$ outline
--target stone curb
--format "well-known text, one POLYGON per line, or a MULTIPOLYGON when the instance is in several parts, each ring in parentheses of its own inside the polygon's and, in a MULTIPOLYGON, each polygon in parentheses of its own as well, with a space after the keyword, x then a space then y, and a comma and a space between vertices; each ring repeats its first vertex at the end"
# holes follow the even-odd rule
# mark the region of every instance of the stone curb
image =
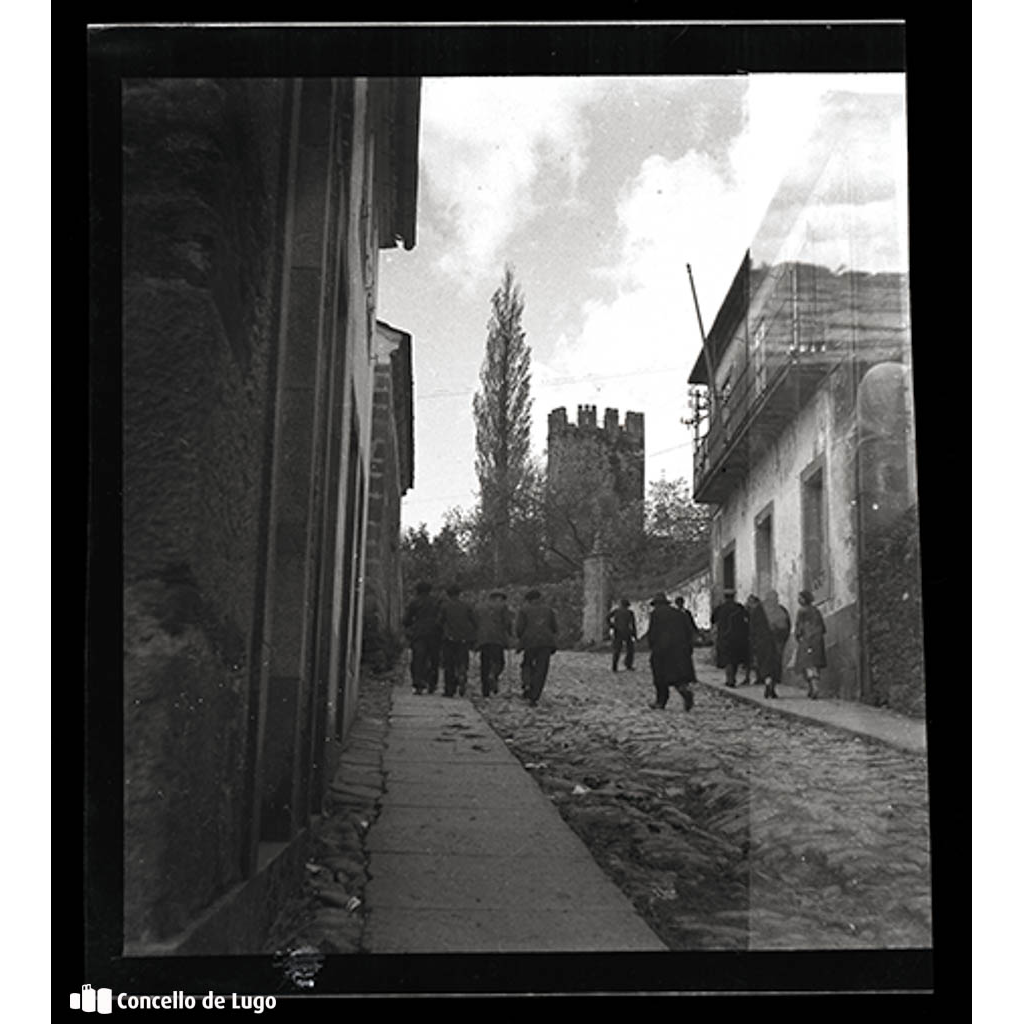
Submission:
POLYGON ((718 692, 733 700, 762 708, 769 712, 798 720, 804 723, 838 731, 865 741, 919 756, 927 756, 927 749, 910 742, 904 742, 835 720, 825 715, 817 715, 787 706, 789 702, 784 698, 771 702, 761 699, 752 693, 738 692, 739 688, 729 688, 724 685, 700 681, 696 684, 705 689, 718 692))

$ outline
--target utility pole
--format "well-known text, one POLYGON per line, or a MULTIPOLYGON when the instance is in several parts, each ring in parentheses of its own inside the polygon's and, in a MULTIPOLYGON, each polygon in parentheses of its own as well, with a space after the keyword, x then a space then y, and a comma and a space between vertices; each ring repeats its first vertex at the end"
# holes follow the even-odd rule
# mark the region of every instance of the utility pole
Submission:
POLYGON ((712 421, 717 417, 719 403, 712 359, 704 329, 691 267, 688 262, 686 266, 693 298, 707 371, 710 400, 710 409, 712 421))

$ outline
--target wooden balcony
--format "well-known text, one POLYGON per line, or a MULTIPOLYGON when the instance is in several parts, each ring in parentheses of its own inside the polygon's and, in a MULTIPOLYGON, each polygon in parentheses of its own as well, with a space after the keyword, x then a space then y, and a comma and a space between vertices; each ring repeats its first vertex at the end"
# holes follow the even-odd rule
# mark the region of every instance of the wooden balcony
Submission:
POLYGON ((723 503, 807 403, 836 363, 837 353, 822 348, 794 351, 770 359, 760 371, 755 371, 753 364, 748 364, 728 397, 724 397, 708 423, 706 433, 696 441, 694 452, 694 500, 704 503, 723 503))

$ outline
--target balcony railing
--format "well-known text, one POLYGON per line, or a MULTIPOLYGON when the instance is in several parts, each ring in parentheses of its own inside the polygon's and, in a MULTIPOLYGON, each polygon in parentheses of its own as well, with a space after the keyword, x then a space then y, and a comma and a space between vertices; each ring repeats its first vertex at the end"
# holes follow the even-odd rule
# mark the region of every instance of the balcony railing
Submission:
POLYGON ((695 381, 692 387, 694 438, 694 498, 699 501, 721 503, 766 449, 795 418, 833 368, 843 363, 864 368, 882 360, 903 360, 910 336, 905 275, 834 273, 819 267, 793 263, 750 270, 745 310, 733 321, 732 358, 722 338, 713 348, 718 380, 724 380, 714 408, 704 385, 695 381))
POLYGON ((793 419, 810 398, 840 356, 821 342, 795 346, 783 352, 773 351, 748 359, 729 389, 718 397, 718 405, 712 411, 705 400, 697 400, 703 414, 697 416, 694 452, 694 498, 699 501, 721 503, 756 459, 793 419))

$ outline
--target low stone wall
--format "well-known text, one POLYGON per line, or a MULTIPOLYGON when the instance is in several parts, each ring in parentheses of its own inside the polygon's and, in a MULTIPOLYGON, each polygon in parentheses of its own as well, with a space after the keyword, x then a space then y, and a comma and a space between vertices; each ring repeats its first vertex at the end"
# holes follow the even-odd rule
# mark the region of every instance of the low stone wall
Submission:
POLYGON ((502 587, 491 587, 464 592, 461 597, 477 606, 486 604, 488 594, 495 589, 501 589, 508 597, 508 605, 514 615, 525 602, 524 595, 531 589, 540 590, 544 601, 551 605, 555 612, 559 627, 559 647, 563 649, 574 648, 581 644, 583 632, 583 585, 582 576, 574 576, 555 582, 532 584, 520 584, 502 587))
POLYGON ((650 602, 656 592, 664 592, 670 601, 674 602, 677 597, 682 597, 688 610, 693 615, 699 629, 706 632, 710 630, 710 618, 712 609, 710 568, 706 568, 680 579, 669 573, 657 577, 629 580, 621 579, 613 581, 609 611, 624 597, 629 599, 636 618, 638 635, 642 637, 646 632, 650 614, 650 602))

